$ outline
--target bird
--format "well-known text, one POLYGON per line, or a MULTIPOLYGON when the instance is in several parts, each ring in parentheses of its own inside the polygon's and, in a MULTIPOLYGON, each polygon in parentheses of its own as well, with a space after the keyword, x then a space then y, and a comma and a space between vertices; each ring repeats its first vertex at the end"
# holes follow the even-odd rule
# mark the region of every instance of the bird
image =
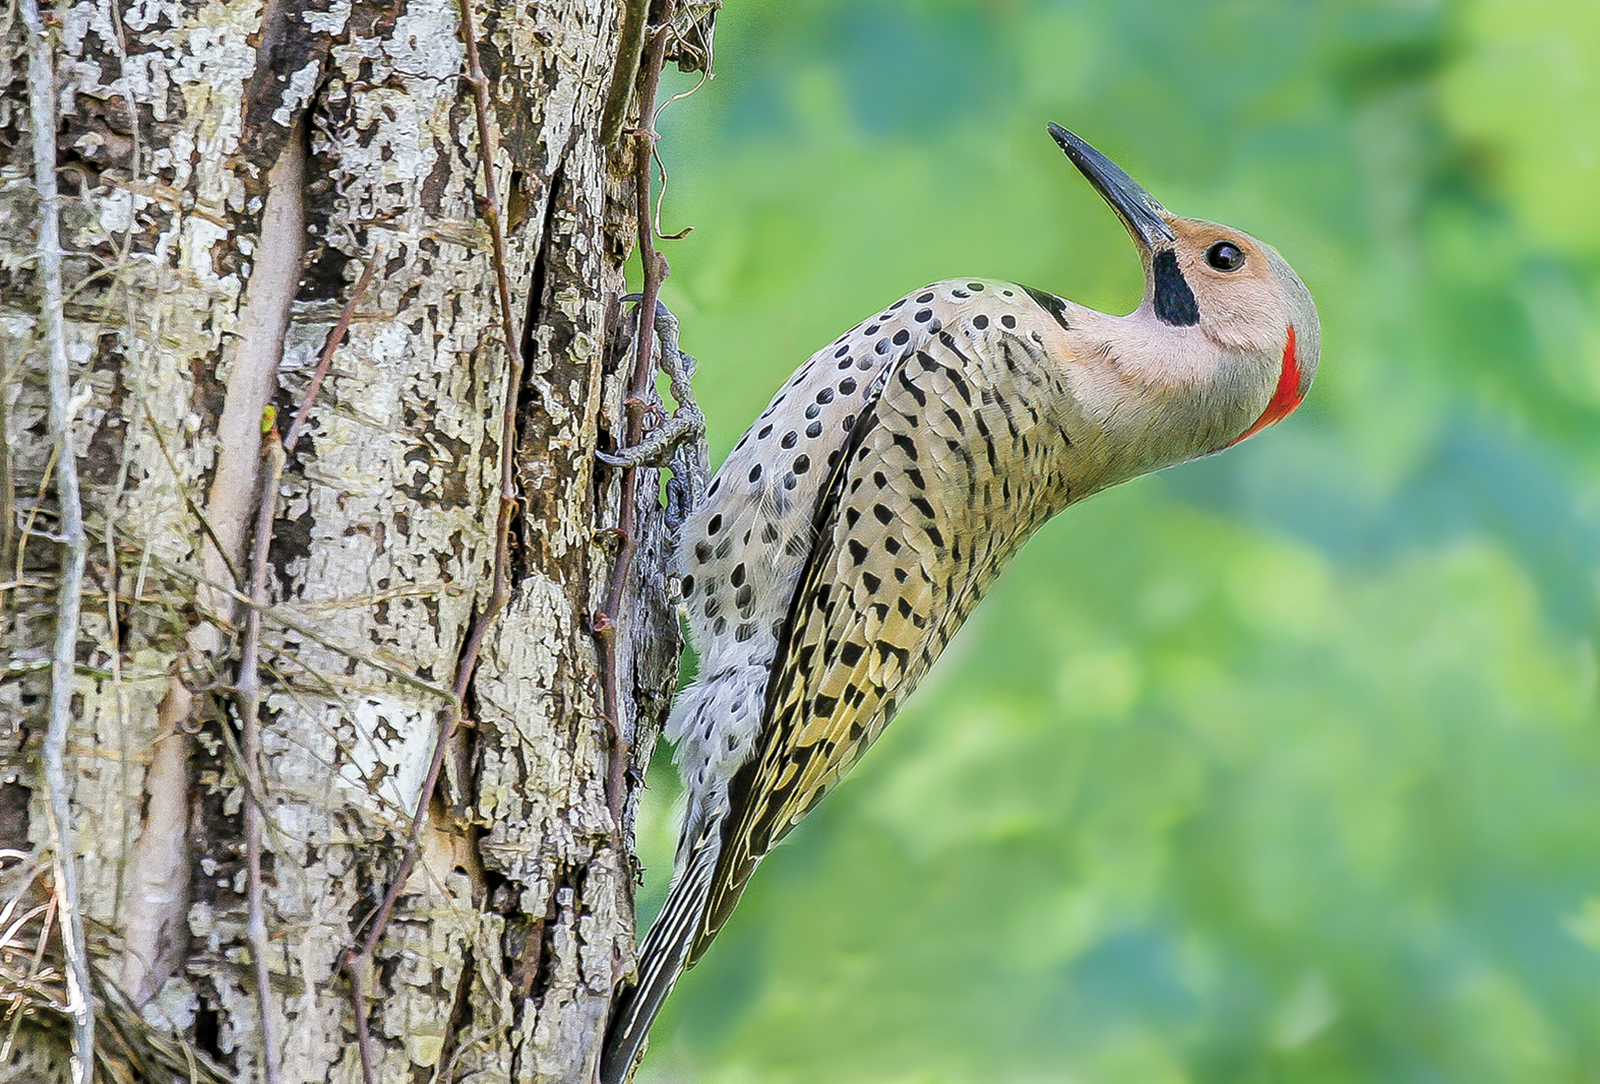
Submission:
POLYGON ((598 1066, 600 1084, 623 1084, 632 1071, 649 1028, 681 973, 698 961, 726 922, 759 862, 822 799, 878 737, 1024 541, 1065 507, 1128 479, 1225 449, 1290 415, 1305 398, 1316 373, 1321 343, 1317 308, 1303 281, 1274 249, 1236 228, 1171 214, 1117 165, 1072 132, 1052 122, 1051 137, 1122 221, 1140 255, 1146 290, 1132 314, 1111 316, 1027 285, 976 277, 940 281, 893 302, 803 362, 733 448, 680 529, 681 601, 700 660, 698 677, 677 696, 665 729, 688 797, 667 900, 638 950, 637 982, 615 999, 598 1066))

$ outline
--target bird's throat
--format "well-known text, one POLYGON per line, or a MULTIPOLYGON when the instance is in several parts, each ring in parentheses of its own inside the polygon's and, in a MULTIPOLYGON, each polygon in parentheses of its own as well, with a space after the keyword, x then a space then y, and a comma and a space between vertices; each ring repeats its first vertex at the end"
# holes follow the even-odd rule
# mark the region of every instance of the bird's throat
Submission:
POLYGON ((1273 395, 1263 412, 1248 429, 1225 446, 1229 447, 1246 439, 1267 426, 1274 424, 1291 414, 1301 403, 1303 396, 1300 391, 1301 375, 1296 355, 1294 327, 1290 326, 1281 365, 1280 376, 1273 395))

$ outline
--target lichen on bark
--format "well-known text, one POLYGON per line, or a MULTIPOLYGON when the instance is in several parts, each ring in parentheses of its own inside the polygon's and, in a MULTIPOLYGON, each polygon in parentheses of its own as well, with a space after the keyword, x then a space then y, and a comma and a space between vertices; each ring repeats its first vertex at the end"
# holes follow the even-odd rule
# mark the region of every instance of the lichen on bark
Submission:
MULTIPOLYGON (((592 455, 621 425, 624 262, 632 229, 632 140, 608 149, 597 132, 621 19, 614 0, 475 8, 493 104, 492 166, 509 209, 507 261, 527 372, 509 389, 486 225, 478 204, 484 156, 465 89, 456 0, 63 1, 55 10, 69 356, 82 401, 72 431, 92 540, 68 755, 83 894, 97 965, 147 1027, 244 1079, 260 1072, 259 1009, 245 929, 243 783, 226 692, 234 678, 247 533, 256 505, 259 402, 292 415, 327 335, 368 259, 379 263, 280 485, 263 624, 263 802, 269 997, 285 1081, 359 1080, 349 987, 339 968, 387 884, 421 788, 467 630, 487 594, 494 555, 503 409, 510 396, 518 417, 512 597, 488 634, 413 869, 366 984, 381 1079, 577 1081, 594 1055, 611 990, 632 962, 632 859, 605 795, 610 744, 589 620, 609 577, 618 482, 592 455), (273 261, 292 269, 287 286, 270 287, 273 261), (287 327, 260 320, 276 297, 287 327), (273 218, 285 198, 301 217, 273 218), (283 168, 302 155, 303 180, 283 168)), ((19 31, 0 41, 0 645, 0 846, 33 853, 44 845, 37 747, 56 560, 33 237, 38 207, 25 170, 31 148, 19 31)), ((676 677, 677 636, 659 517, 647 516, 617 643, 637 780, 676 677)), ((13 1055, 17 1065, 54 1073, 61 1056, 43 1034, 13 1055)), ((655 509, 659 480, 647 469, 636 480, 645 507, 655 509)))

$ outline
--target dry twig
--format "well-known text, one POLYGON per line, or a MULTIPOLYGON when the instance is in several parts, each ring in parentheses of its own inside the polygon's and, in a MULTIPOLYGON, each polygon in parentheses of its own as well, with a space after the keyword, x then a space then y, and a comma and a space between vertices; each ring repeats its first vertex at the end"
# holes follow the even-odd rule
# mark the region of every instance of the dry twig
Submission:
MULTIPOLYGON (((654 129, 656 96, 671 30, 673 0, 664 0, 660 24, 651 29, 645 63, 639 77, 639 124, 635 169, 635 211, 643 277, 634 365, 624 399, 626 414, 622 447, 634 447, 642 438, 645 397, 652 385, 654 336, 647 331, 655 314, 661 284, 670 271, 666 260, 655 249, 650 200, 650 171, 657 135, 654 129)), ((624 776, 630 753, 630 740, 622 725, 615 628, 620 615, 638 541, 636 469, 630 466, 623 470, 617 528, 620 543, 604 610, 594 616, 593 627, 599 646, 602 681, 603 712, 610 728, 612 748, 607 781, 607 800, 617 838, 621 837, 624 776)))
POLYGON ((247 851, 247 937, 250 944, 257 990, 264 1073, 267 1084, 279 1084, 281 1057, 275 1038, 269 999, 270 990, 267 951, 269 937, 265 919, 261 870, 264 790, 260 768, 260 704, 259 649, 262 608, 266 605, 266 573, 278 490, 286 456, 275 429, 268 434, 266 454, 269 460, 256 524, 249 589, 252 605, 245 611, 245 628, 237 686, 241 727, 241 761, 248 792, 244 811, 247 851))
POLYGON ((329 331, 317 365, 286 439, 280 440, 275 426, 265 433, 268 467, 263 480, 255 527, 250 568, 249 603, 245 612, 238 680, 236 686, 241 735, 239 754, 248 794, 245 806, 248 917, 247 928, 257 989, 265 1084, 277 1084, 281 1075, 281 1058, 269 1005, 270 988, 267 949, 270 938, 266 923, 262 877, 262 837, 265 824, 263 778, 260 766, 260 650, 262 614, 267 610, 266 578, 279 489, 287 456, 304 430, 314 399, 376 270, 380 254, 373 253, 335 324, 329 331))
POLYGON ((307 423, 310 408, 329 369, 333 355, 346 334, 355 312, 374 276, 381 256, 381 250, 375 250, 367 262, 337 322, 329 333, 315 369, 289 430, 282 443, 284 453, 292 453, 307 423))
POLYGON ((49 357, 50 431, 56 449, 57 491, 64 551, 57 593, 57 622, 54 646, 48 728, 42 751, 56 879, 60 898, 62 940, 67 963, 68 1010, 73 1020, 73 1077, 76 1084, 90 1084, 94 1063, 94 1013, 81 912, 70 803, 63 760, 71 721, 72 686, 87 548, 75 456, 71 442, 72 407, 70 374, 66 352, 60 233, 60 200, 56 180, 55 76, 51 43, 45 34, 37 0, 20 0, 21 11, 29 32, 29 92, 35 181, 41 205, 41 224, 37 249, 43 294, 40 313, 49 357))

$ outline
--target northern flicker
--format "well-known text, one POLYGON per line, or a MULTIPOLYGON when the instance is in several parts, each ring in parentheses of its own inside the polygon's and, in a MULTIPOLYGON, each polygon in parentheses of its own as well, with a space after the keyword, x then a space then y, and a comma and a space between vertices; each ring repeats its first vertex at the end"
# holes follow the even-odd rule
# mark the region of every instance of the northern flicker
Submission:
POLYGON ((667 728, 688 796, 669 897, 641 947, 638 982, 615 1005, 602 1057, 601 1084, 622 1084, 651 1023, 681 971, 695 963, 722 927, 762 857, 807 814, 876 739, 1019 547, 1046 521, 1070 504, 1126 479, 1227 448, 1294 411, 1312 383, 1321 346, 1317 312, 1307 288, 1277 252, 1235 228, 1172 215, 1111 161, 1073 134, 1051 124, 1054 140, 1120 217, 1141 254, 1146 288, 1142 304, 1128 316, 1109 316, 1025 285, 976 277, 938 282, 888 305, 803 363, 733 449, 683 527, 680 543, 682 597, 700 659, 700 675, 675 703, 667 728))

